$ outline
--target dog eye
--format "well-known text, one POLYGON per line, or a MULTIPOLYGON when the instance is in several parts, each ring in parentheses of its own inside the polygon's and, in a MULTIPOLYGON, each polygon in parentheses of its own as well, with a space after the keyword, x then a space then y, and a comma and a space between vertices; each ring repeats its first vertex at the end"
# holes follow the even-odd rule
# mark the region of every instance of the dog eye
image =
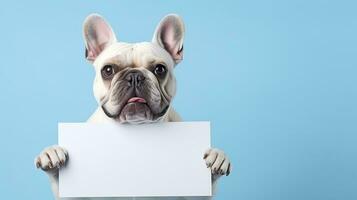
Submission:
POLYGON ((155 75, 161 77, 165 75, 166 73, 166 67, 164 65, 160 64, 159 64, 155 66, 154 73, 155 75))
POLYGON ((112 78, 112 77, 114 74, 114 67, 111 65, 106 65, 102 68, 101 72, 102 76, 104 79, 108 79, 112 78))

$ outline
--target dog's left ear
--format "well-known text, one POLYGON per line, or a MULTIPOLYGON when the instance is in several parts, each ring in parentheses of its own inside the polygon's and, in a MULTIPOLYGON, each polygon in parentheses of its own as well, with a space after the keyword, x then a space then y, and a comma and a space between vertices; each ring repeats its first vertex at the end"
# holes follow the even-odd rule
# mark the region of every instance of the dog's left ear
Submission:
POLYGON ((184 31, 185 33, 183 20, 178 15, 174 14, 169 14, 162 19, 158 25, 155 31, 152 41, 154 43, 156 43, 167 51, 171 56, 176 64, 180 62, 183 58, 183 49, 184 31))

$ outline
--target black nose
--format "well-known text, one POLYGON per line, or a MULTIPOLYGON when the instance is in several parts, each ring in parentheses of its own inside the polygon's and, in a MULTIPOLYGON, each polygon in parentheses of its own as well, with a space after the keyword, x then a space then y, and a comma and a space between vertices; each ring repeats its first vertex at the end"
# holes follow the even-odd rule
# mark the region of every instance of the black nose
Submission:
POLYGON ((125 78, 128 82, 129 86, 133 86, 137 87, 141 85, 145 79, 145 77, 142 72, 138 71, 133 71, 135 72, 129 72, 126 76, 125 78))

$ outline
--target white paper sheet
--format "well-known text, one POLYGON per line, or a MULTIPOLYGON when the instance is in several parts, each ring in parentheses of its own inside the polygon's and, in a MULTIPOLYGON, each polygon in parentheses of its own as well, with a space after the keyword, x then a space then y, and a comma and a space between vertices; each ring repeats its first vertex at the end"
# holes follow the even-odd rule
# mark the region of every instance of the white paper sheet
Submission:
POLYGON ((171 122, 169 123, 161 123, 138 125, 133 125, 82 123, 60 123, 58 130, 59 145, 67 149, 69 153, 69 160, 66 166, 59 171, 59 191, 60 197, 122 197, 167 196, 211 196, 211 172, 205 165, 203 158, 204 151, 210 147, 210 122, 171 122))

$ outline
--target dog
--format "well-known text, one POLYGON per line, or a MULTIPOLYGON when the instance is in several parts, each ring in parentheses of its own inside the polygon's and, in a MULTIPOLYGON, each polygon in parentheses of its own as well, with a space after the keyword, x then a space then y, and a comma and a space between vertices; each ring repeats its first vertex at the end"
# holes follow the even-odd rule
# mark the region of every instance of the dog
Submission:
MULTIPOLYGON (((88 120, 89 123, 93 123, 113 121, 117 123, 126 123, 135 124, 161 122, 173 122, 182 120, 171 105, 176 89, 176 82, 174 74, 174 69, 183 58, 184 24, 182 18, 175 14, 169 14, 162 19, 157 26, 151 42, 131 43, 119 42, 111 27, 101 15, 91 14, 84 20, 83 33, 85 44, 85 56, 88 61, 93 64, 96 73, 93 86, 93 92, 99 106, 88 120)), ((49 178, 55 199, 60 199, 58 191, 58 172, 60 168, 65 166, 70 154, 64 147, 54 145, 46 148, 35 158, 35 166, 45 171, 49 178)), ((214 192, 218 178, 223 175, 229 175, 232 167, 229 159, 222 150, 212 148, 203 153, 203 159, 212 172, 212 187, 214 192)), ((161 197, 160 199, 188 199, 192 200, 201 199, 211 199, 211 197, 161 197)), ((136 198, 139 199, 158 199, 154 198, 136 198)), ((136 199, 134 198, 116 198, 120 199, 136 199)))

